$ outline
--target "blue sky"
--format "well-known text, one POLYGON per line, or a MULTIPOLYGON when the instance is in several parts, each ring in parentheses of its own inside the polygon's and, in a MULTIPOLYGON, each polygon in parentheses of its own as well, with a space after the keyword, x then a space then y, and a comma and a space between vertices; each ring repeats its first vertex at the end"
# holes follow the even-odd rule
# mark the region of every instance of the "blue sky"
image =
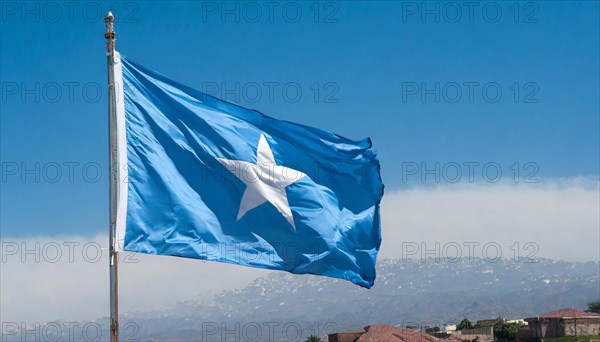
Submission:
POLYGON ((356 139, 370 135, 379 154, 386 192, 427 185, 419 176, 406 176, 406 165, 496 163, 512 181, 515 162, 523 175, 526 162, 535 164, 535 178, 540 180, 586 176, 599 177, 599 39, 599 6, 597 2, 482 2, 471 12, 461 3, 430 2, 428 9, 420 2, 274 2, 272 13, 266 3, 180 2, 128 2, 81 2, 70 8, 59 2, 2 3, 0 47, 2 93, 0 127, 2 171, 0 228, 3 236, 80 234, 90 235, 106 231, 108 208, 106 69, 103 15, 111 8, 116 14, 117 49, 133 60, 195 88, 215 91, 215 95, 276 117, 322 128, 356 139), (434 89, 423 97, 423 89, 434 89), (427 11, 439 9, 438 16, 427 11), (472 100, 467 90, 474 89, 472 100))

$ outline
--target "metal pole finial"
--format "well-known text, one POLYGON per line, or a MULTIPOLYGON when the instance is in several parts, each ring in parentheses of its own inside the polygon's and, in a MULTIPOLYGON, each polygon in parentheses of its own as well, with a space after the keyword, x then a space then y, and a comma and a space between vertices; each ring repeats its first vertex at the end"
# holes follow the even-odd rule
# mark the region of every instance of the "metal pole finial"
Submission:
POLYGON ((105 17, 105 23, 107 31, 105 34, 105 38, 108 39, 115 39, 114 26, 115 18, 114 20, 114 15, 109 11, 105 17))

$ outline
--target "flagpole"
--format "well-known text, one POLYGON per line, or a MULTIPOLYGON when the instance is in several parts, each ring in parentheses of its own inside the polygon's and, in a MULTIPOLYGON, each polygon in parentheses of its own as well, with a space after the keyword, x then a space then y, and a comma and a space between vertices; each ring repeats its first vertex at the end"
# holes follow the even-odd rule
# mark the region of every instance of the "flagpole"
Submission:
POLYGON ((117 147, 116 94, 114 69, 115 59, 115 44, 114 17, 112 13, 108 12, 105 18, 106 30, 104 36, 107 40, 106 46, 107 50, 108 81, 109 115, 109 167, 110 171, 109 200, 110 207, 109 222, 109 263, 110 285, 110 328, 111 342, 118 342, 118 249, 116 245, 116 228, 118 185, 118 180, 116 175, 118 162, 117 147))

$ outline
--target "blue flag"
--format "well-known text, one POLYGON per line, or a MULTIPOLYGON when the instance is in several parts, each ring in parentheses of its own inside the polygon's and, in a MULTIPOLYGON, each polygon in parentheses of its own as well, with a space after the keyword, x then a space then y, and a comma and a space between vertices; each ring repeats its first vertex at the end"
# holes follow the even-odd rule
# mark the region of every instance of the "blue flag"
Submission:
POLYGON ((379 205, 383 194, 379 163, 369 139, 354 141, 326 131, 276 119, 213 97, 173 81, 121 56, 122 79, 124 91, 124 140, 118 144, 125 149, 128 169, 126 192, 126 216, 121 238, 125 251, 203 259, 303 274, 316 274, 348 280, 370 289, 376 277, 375 264, 381 241, 379 205))

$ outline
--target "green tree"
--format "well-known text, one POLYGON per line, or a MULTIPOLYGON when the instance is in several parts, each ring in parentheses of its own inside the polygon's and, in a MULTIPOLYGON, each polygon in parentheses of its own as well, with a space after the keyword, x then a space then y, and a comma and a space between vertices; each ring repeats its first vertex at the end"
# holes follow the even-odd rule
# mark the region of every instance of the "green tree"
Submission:
POLYGON ((588 312, 596 313, 600 313, 600 300, 596 300, 598 301, 591 302, 587 304, 588 306, 588 312))
POLYGON ((304 342, 322 342, 322 339, 319 337, 314 335, 310 335, 304 342))
POLYGON ((474 327, 473 323, 466 318, 464 318, 457 326, 457 330, 473 329, 474 327))
POLYGON ((520 323, 508 323, 503 319, 499 319, 497 323, 494 326, 494 335, 495 339, 500 340, 516 340, 519 328, 524 325, 520 323))

